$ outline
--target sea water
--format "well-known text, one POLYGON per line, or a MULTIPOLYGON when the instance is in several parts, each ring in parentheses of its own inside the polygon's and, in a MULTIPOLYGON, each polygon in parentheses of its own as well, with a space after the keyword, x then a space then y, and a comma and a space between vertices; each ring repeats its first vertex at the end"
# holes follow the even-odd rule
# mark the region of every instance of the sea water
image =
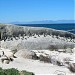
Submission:
POLYGON ((67 24, 16 24, 22 26, 27 26, 38 27, 42 27, 51 28, 59 30, 63 30, 68 31, 75 34, 75 23, 67 23, 69 24, 65 23, 67 24))

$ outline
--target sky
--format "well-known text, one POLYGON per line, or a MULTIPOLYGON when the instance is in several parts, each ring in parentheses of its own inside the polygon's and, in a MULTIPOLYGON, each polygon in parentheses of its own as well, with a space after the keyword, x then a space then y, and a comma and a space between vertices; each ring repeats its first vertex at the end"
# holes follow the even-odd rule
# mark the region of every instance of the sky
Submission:
POLYGON ((19 21, 20 22, 28 22, 33 21, 48 20, 74 20, 75 15, 74 14, 75 10, 74 6, 75 0, 0 0, 0 23, 7 23, 19 21))

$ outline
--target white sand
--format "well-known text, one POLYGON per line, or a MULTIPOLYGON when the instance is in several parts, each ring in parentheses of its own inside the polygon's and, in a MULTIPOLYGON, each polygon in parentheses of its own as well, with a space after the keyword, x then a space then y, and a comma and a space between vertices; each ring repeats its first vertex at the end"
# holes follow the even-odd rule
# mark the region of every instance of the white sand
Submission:
POLYGON ((42 75, 46 74, 50 74, 49 75, 51 74, 55 74, 56 69, 57 70, 62 71, 66 73, 66 75, 70 75, 68 74, 72 75, 72 73, 68 70, 70 69, 68 69, 64 66, 59 67, 59 66, 48 63, 44 63, 37 60, 26 59, 20 58, 16 58, 14 61, 9 64, 1 64, 0 62, 0 67, 5 68, 17 68, 19 70, 25 70, 35 73, 35 75, 42 74, 42 75))

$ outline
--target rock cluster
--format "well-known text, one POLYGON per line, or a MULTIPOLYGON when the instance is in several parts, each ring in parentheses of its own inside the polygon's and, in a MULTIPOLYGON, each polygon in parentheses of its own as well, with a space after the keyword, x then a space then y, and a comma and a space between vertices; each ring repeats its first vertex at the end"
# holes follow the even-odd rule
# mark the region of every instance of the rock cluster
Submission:
POLYGON ((0 62, 2 63, 9 64, 12 60, 13 62, 14 54, 13 53, 8 51, 6 53, 6 49, 4 52, 4 49, 1 49, 0 52, 0 62))

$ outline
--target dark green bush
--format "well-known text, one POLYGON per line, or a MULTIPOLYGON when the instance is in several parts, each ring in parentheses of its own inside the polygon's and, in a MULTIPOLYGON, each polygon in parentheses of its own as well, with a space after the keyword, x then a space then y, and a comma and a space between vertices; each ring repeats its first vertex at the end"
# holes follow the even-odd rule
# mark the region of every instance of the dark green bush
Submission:
POLYGON ((20 75, 18 70, 13 68, 9 69, 3 69, 5 70, 1 69, 0 70, 0 75, 20 75))
POLYGON ((13 68, 9 69, 4 69, 0 68, 0 75, 35 75, 31 72, 23 71, 19 72, 18 70, 13 68))

